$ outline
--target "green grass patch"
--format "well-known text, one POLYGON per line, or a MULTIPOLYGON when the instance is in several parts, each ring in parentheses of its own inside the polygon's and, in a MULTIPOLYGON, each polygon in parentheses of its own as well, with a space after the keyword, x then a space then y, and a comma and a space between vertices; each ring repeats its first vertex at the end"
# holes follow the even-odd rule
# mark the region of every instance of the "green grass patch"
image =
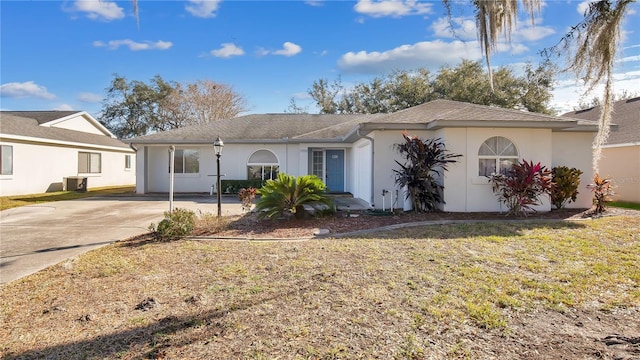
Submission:
POLYGON ((610 202, 609 205, 615 207, 631 209, 636 210, 640 210, 640 203, 627 202, 617 201, 613 201, 615 202, 610 202))
POLYGON ((90 189, 85 192, 64 191, 36 194, 9 196, 4 196, 0 197, 0 211, 11 208, 34 204, 68 200, 107 195, 124 194, 133 194, 135 191, 135 186, 119 186, 115 187, 103 187, 90 189))

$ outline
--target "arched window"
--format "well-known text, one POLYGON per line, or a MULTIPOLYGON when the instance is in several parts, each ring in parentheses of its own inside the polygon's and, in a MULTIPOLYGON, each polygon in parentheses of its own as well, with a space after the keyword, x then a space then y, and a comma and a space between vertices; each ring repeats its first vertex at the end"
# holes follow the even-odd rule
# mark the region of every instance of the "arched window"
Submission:
POLYGON ((496 136, 488 139, 482 144, 478 152, 479 162, 479 176, 490 176, 498 172, 504 174, 510 169, 512 165, 518 161, 518 151, 516 147, 509 139, 500 136, 496 136))
POLYGON ((251 155, 247 163, 248 179, 266 180, 278 178, 277 177, 279 170, 279 165, 277 157, 270 150, 258 150, 251 155))

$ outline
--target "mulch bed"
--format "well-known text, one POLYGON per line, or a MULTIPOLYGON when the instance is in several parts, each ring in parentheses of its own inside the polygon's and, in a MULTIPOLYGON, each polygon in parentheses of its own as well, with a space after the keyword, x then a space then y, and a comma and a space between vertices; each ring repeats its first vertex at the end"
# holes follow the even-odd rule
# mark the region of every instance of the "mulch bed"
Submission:
POLYGON ((373 229, 396 224, 430 221, 453 220, 465 221, 494 220, 572 220, 621 215, 640 216, 640 211, 609 207, 605 213, 594 216, 592 209, 560 209, 547 212, 534 213, 525 218, 508 216, 504 213, 486 212, 463 213, 457 212, 434 212, 426 213, 400 212, 395 214, 387 213, 355 212, 349 217, 346 212, 338 212, 332 216, 300 220, 292 218, 273 220, 258 220, 256 213, 249 213, 242 216, 233 218, 224 231, 210 231, 204 227, 199 229, 192 235, 200 237, 236 238, 247 239, 263 239, 267 238, 278 239, 307 238, 315 236, 320 229, 328 230, 328 236, 362 230, 373 229))

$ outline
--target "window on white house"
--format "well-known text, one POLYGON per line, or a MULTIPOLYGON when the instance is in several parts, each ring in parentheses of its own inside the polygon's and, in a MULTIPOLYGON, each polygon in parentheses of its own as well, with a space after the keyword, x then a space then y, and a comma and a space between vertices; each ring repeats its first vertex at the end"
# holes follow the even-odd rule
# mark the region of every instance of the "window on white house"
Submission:
POLYGON ((1 167, 0 175, 13 175, 13 146, 9 145, 2 145, 0 148, 0 169, 1 167))
POLYGON ((518 150, 511 140, 500 136, 496 136, 488 139, 482 144, 478 152, 479 162, 479 176, 490 176, 493 174, 500 173, 505 174, 510 170, 512 165, 518 161, 518 150))
POLYGON ((130 170, 131 168, 131 155, 125 155, 125 170, 130 170))
POLYGON ((324 151, 320 150, 313 150, 312 153, 311 174, 316 176, 321 179, 324 179, 324 151))
POLYGON ((258 150, 251 155, 247 163, 248 179, 264 180, 275 179, 277 178, 279 171, 279 164, 276 156, 270 150, 258 150))
POLYGON ((101 173, 101 153, 78 152, 78 173, 101 173))
POLYGON ((186 174, 195 174, 199 173, 199 151, 192 149, 176 149, 174 156, 174 173, 179 174, 181 173, 186 174))

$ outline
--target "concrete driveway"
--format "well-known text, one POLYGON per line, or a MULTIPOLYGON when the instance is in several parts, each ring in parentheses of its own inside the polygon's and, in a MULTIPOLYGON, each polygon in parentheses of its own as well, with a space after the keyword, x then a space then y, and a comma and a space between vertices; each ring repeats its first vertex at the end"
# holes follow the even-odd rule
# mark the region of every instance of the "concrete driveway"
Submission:
MULTIPOLYGON (((163 213, 169 209, 168 196, 108 196, 47 203, 4 210, 0 212, 0 284, 5 284, 90 250, 146 232, 150 223, 158 223, 163 217, 163 213)), ((197 211, 217 213, 217 202, 215 196, 195 196, 191 197, 175 197, 174 208, 186 208, 197 211)), ((222 215, 238 214, 242 212, 241 206, 236 197, 222 197, 222 215)))

